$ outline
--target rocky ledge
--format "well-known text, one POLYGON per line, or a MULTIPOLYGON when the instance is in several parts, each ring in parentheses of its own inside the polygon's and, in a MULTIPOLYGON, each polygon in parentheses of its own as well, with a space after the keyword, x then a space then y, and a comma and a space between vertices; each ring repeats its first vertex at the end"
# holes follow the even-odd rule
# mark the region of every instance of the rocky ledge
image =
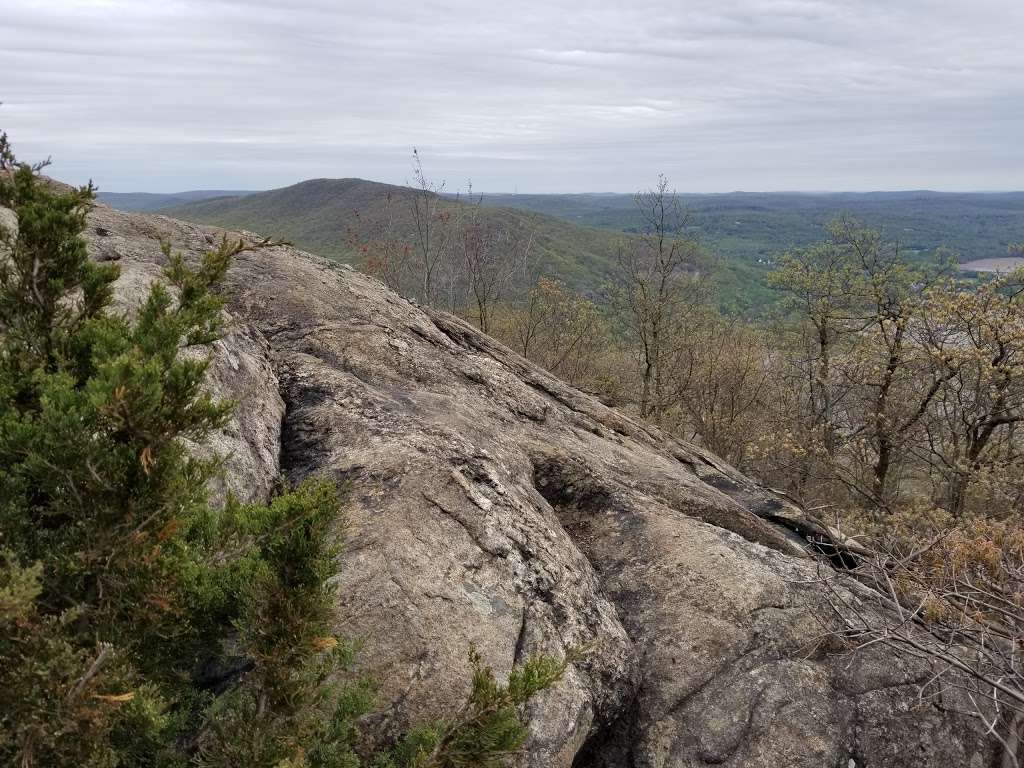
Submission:
MULTIPOLYGON (((822 570, 833 571, 809 549, 799 511, 699 448, 669 438, 555 379, 451 315, 417 306, 353 269, 283 246, 244 253, 236 259, 228 279, 230 331, 215 347, 210 387, 241 402, 235 418, 206 448, 229 456, 223 486, 246 498, 266 497, 281 472, 294 482, 311 474, 330 476, 348 488, 347 546, 340 580, 340 632, 362 641, 361 663, 381 681, 381 711, 368 724, 371 733, 386 739, 414 720, 443 714, 458 703, 468 688, 467 652, 472 644, 499 674, 531 653, 589 649, 559 686, 532 707, 530 741, 520 765, 561 768, 688 768, 700 766, 973 766, 999 765, 999 751, 948 698, 919 699, 919 685, 932 674, 924 665, 882 650, 848 656, 830 637, 822 570)), ((131 307, 162 267, 159 238, 196 258, 220 233, 163 217, 121 213, 101 205, 91 215, 87 236, 93 258, 120 262, 119 301, 131 307)))

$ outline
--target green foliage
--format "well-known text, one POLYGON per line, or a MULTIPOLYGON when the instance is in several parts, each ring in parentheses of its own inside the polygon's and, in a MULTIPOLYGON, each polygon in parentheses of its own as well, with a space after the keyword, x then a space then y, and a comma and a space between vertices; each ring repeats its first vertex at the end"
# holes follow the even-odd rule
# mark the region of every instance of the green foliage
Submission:
POLYGON ((533 657, 510 673, 506 684, 499 683, 490 669, 484 665, 478 653, 471 651, 470 660, 473 671, 471 692, 464 708, 457 716, 413 731, 391 755, 377 763, 376 768, 496 768, 505 764, 505 758, 520 749, 527 735, 521 711, 533 696, 557 682, 565 672, 569 659, 560 661, 544 656, 533 657))
MULTIPOLYGON (((133 319, 109 308, 118 267, 90 262, 81 233, 93 194, 91 186, 67 191, 39 177, 37 167, 17 165, 4 135, 0 135, 0 205, 16 212, 17 230, 0 230, 0 762, 22 766, 73 766, 86 768, 215 766, 357 768, 358 718, 374 706, 373 685, 350 671, 356 649, 334 637, 334 587, 343 523, 341 496, 330 482, 311 480, 263 505, 228 502, 224 510, 211 509, 206 488, 219 463, 190 455, 183 441, 200 441, 229 418, 233 404, 216 401, 202 388, 209 358, 181 351, 211 343, 221 331, 222 301, 217 292, 232 257, 250 245, 225 239, 194 265, 165 247, 164 282, 153 285, 133 319)), ((475 658, 471 722, 421 729, 446 736, 432 747, 442 765, 493 766, 523 742, 522 706, 530 695, 557 679, 554 664, 534 659, 501 688, 475 658)))
POLYGON ((337 530, 343 523, 338 493, 332 484, 321 481, 304 483, 294 491, 277 497, 269 506, 230 507, 224 534, 233 547, 246 552, 234 565, 230 592, 238 597, 238 612, 234 618, 236 653, 248 671, 240 683, 218 699, 212 707, 211 727, 200 748, 199 763, 204 766, 275 765, 306 765, 312 768, 359 765, 353 749, 358 735, 353 722, 373 705, 373 688, 369 681, 349 675, 332 682, 332 677, 352 667, 355 647, 340 642, 331 634, 334 621, 334 592, 329 581, 336 571, 339 552, 337 530))
POLYGON ((204 484, 217 465, 188 455, 181 439, 200 439, 227 419, 231 403, 215 403, 202 389, 206 358, 179 355, 180 348, 211 342, 219 331, 221 301, 213 291, 241 244, 224 241, 194 269, 168 250, 167 285, 154 285, 133 321, 108 311, 117 266, 91 263, 80 235, 92 196, 91 186, 65 192, 38 177, 37 168, 21 165, 0 182, 0 203, 17 214, 17 231, 0 232, 4 258, 0 268, 0 519, 3 535, 3 601, 0 753, 25 765, 123 765, 174 764, 182 730, 195 725, 204 696, 188 674, 223 638, 225 626, 209 597, 223 567, 193 533, 211 522, 204 484))

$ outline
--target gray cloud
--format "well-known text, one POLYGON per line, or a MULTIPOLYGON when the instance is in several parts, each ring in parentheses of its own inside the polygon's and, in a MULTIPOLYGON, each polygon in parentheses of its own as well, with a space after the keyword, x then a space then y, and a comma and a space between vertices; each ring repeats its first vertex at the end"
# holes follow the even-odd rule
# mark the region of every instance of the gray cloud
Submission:
POLYGON ((1017 0, 897 0, 601 0, 436 1, 413 4, 363 0, 54 0, 6 0, 0 14, 0 119, 23 157, 55 156, 54 175, 78 182, 92 176, 103 189, 168 191, 204 187, 268 188, 315 176, 358 176, 396 182, 408 180, 410 148, 420 146, 430 174, 458 187, 471 177, 477 189, 535 191, 632 190, 665 171, 681 189, 700 191, 743 189, 1018 189, 1024 187, 1024 4, 1017 0))

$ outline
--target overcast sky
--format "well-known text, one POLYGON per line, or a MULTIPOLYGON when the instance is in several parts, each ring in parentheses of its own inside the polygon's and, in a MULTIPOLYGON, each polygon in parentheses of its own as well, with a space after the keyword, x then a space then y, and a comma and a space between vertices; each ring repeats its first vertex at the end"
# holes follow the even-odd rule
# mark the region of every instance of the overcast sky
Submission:
POLYGON ((428 174, 458 189, 469 177, 481 191, 632 191, 665 172, 680 191, 912 189, 987 190, 1024 188, 1024 0, 455 0, 408 2, 337 0, 3 0, 0 15, 0 120, 23 159, 54 155, 53 175, 74 182, 92 177, 105 191, 174 191, 197 188, 265 189, 313 177, 355 176, 399 183, 409 180, 411 146, 419 146, 428 174))

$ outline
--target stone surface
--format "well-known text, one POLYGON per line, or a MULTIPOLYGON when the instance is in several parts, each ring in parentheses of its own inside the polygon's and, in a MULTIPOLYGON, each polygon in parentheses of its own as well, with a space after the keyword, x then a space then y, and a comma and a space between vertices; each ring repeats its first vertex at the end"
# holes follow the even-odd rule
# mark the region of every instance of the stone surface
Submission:
MULTIPOLYGON (((807 552, 800 512, 700 449, 670 439, 560 382, 452 316, 417 307, 364 275, 284 246, 246 252, 237 258, 226 285, 233 331, 214 347, 213 388, 243 401, 233 426, 211 448, 228 454, 228 486, 264 496, 280 468, 292 481, 322 473, 348 485, 347 550, 340 579, 341 631, 363 641, 362 664, 382 681, 382 710, 368 724, 383 739, 419 718, 444 714, 468 689, 466 655, 472 643, 499 674, 530 653, 590 648, 561 685, 538 699, 531 712, 531 739, 520 765, 562 768, 687 768, 701 766, 995 766, 998 754, 970 720, 951 713, 957 702, 917 699, 928 670, 880 652, 849 657, 824 642, 822 563, 807 552)), ((196 257, 218 233, 161 217, 124 214, 99 205, 89 220, 91 253, 123 264, 122 301, 129 307, 162 264, 157 237, 196 257)))
POLYGON ((5 232, 5 237, 13 240, 17 235, 17 218, 13 211, 7 208, 0 206, 0 231, 5 232))
POLYGON ((13 211, 7 208, 0 206, 0 261, 6 259, 9 255, 10 244, 17 238, 17 218, 13 211))

